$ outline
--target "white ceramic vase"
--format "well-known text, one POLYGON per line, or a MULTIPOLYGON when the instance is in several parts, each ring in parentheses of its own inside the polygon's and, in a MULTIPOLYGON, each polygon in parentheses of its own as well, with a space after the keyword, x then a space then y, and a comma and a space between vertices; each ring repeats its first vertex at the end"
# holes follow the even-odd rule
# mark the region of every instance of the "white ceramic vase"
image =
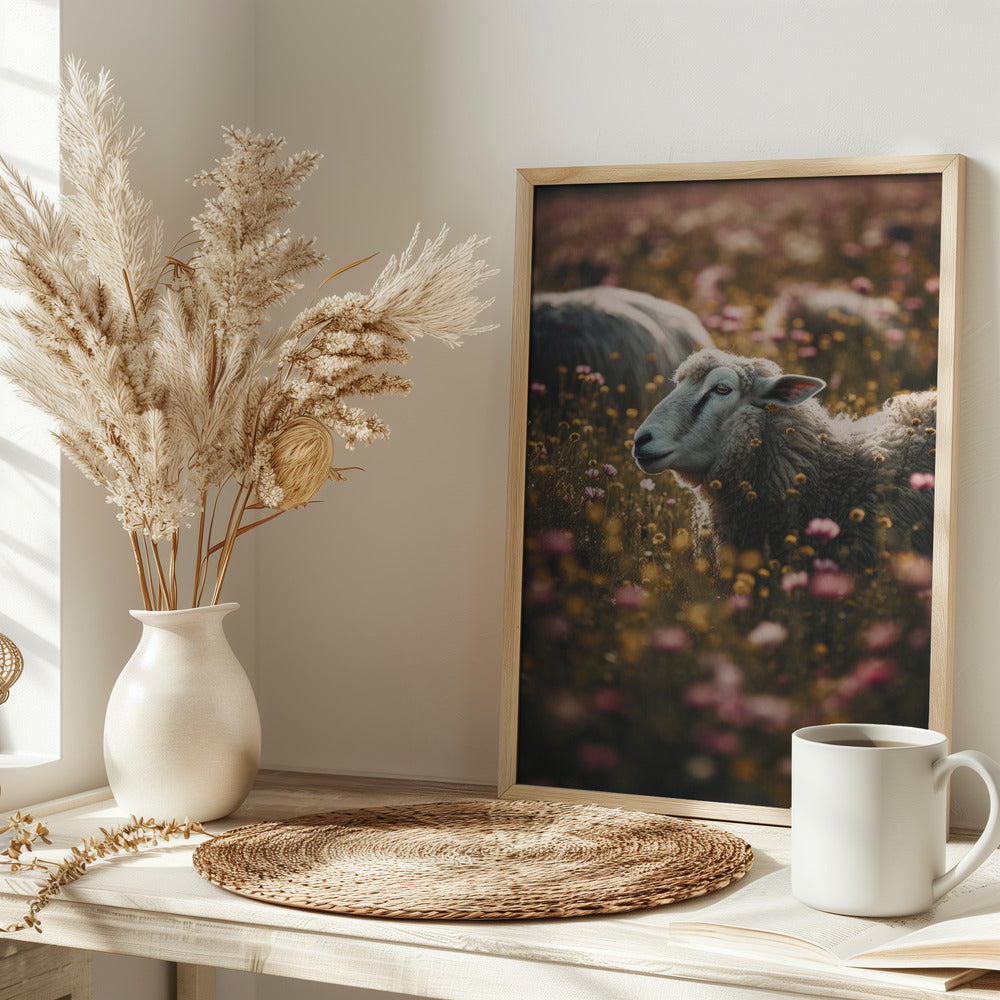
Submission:
POLYGON ((160 819, 189 819, 203 822, 228 815, 245 799, 259 767, 261 738, 260 721, 253 690, 223 631, 223 617, 240 606, 234 603, 173 611, 130 611, 144 626, 138 646, 120 674, 109 699, 104 730, 104 756, 110 785, 120 808, 127 813, 160 819))

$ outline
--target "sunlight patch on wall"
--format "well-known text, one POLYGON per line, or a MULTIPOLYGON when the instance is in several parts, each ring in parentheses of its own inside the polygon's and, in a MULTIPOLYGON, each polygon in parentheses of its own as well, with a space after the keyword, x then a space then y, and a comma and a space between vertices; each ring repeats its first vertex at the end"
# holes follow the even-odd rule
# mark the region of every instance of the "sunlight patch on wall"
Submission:
MULTIPOLYGON (((0 383, 0 630, 16 643, 24 655, 24 669, 7 702, 0 707, 0 767, 26 765, 60 756, 60 491, 59 450, 49 432, 49 424, 33 407, 17 398, 9 386, 0 383)), ((57 0, 4 0, 0 8, 0 152, 12 166, 29 175, 36 187, 50 197, 58 196, 58 148, 59 8, 57 0)))

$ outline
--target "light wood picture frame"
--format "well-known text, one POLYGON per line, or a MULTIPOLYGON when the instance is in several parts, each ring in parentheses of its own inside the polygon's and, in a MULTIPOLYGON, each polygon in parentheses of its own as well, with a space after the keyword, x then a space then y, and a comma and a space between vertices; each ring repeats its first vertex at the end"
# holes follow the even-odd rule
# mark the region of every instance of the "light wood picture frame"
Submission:
POLYGON ((921 156, 518 170, 499 792, 500 796, 597 803, 688 816, 784 824, 788 823, 790 732, 801 725, 848 720, 929 726, 950 735, 957 365, 965 162, 960 155, 921 156))

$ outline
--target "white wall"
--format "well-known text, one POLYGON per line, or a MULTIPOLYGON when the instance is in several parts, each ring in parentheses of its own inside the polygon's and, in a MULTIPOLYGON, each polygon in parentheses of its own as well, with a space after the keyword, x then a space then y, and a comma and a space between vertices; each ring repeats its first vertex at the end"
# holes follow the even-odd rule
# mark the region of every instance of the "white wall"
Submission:
POLYGON ((353 453, 338 450, 337 464, 364 466, 345 483, 326 488, 323 504, 282 519, 259 534, 262 674, 265 763, 273 766, 495 781, 508 390, 511 216, 515 147, 494 163, 504 132, 490 121, 507 88, 489 83, 502 51, 477 24, 481 12, 486 33, 494 26, 489 4, 467 4, 452 11, 424 3, 265 3, 258 4, 258 128, 288 136, 290 146, 316 148, 327 155, 304 191, 294 224, 318 235, 333 268, 378 250, 381 258, 338 278, 337 290, 368 288, 391 253, 404 249, 417 221, 432 235, 447 221, 458 239, 476 230, 495 237, 486 254, 505 271, 488 291, 499 299, 490 317, 501 329, 453 352, 431 340, 416 343, 406 373, 415 380, 411 397, 376 400, 372 406, 392 427, 391 439, 353 453), (466 43, 485 61, 485 72, 455 69, 466 43), (466 110, 465 101, 487 104, 483 117, 466 110))
MULTIPOLYGON (((59 757, 61 733, 60 639, 60 452, 43 414, 16 395, 7 382, 0 385, 0 627, 21 650, 25 665, 11 699, 0 706, 0 768, 23 768, 26 762, 50 761, 59 757)), ((30 178, 35 188, 51 198, 58 193, 58 135, 59 5, 28 0, 9 0, 0 7, 0 149, 6 161, 30 178)), ((15 298, 4 290, 3 298, 15 298)))

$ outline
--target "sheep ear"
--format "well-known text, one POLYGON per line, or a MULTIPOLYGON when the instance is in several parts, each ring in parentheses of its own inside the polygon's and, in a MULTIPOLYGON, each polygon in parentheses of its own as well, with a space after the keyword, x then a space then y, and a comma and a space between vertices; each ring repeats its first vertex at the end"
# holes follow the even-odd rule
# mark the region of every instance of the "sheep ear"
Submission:
POLYGON ((821 379, 804 375, 792 374, 766 378, 759 378, 755 384, 754 401, 761 406, 771 403, 784 407, 796 406, 809 399, 826 387, 826 382, 821 379))

